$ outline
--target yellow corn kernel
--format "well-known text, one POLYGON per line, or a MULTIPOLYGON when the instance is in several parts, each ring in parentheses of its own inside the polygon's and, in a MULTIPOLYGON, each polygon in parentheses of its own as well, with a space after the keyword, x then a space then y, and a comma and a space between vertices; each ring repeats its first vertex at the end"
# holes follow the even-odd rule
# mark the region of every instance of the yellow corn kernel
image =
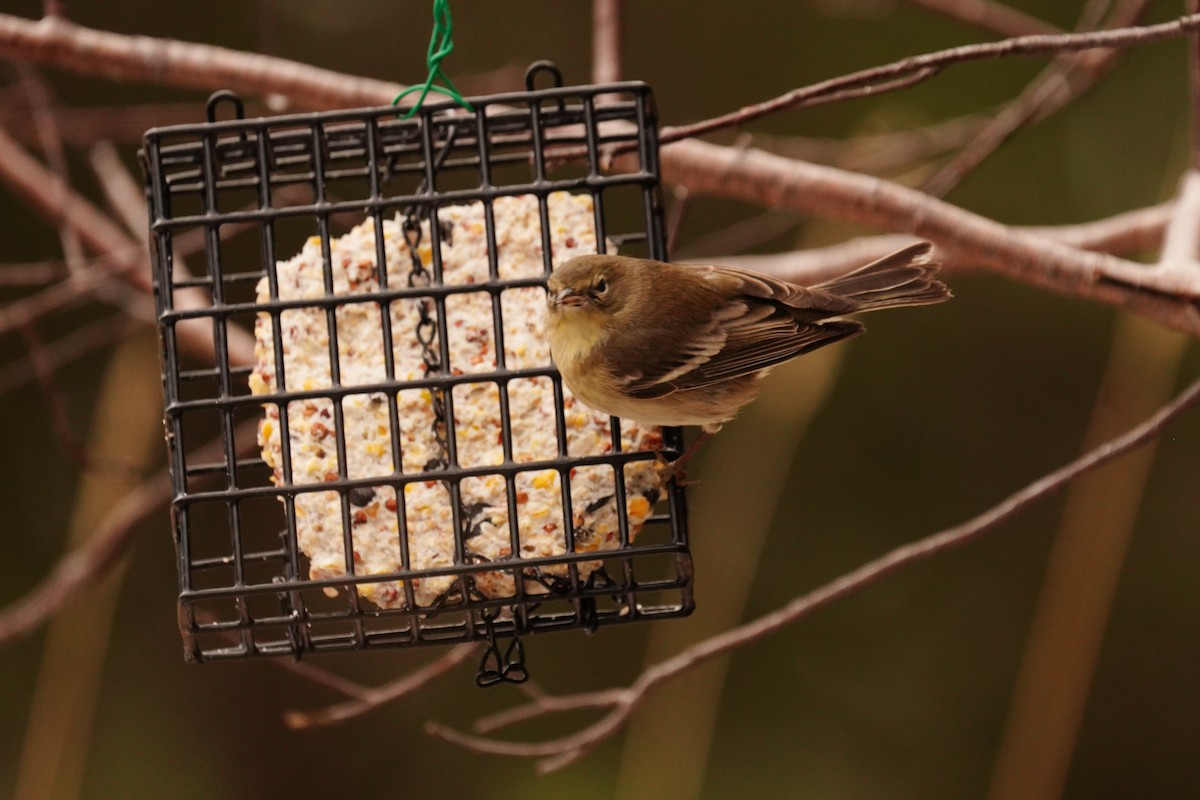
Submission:
POLYGON ((558 478, 558 472, 551 470, 547 470, 540 473, 532 479, 532 484, 535 488, 544 489, 553 487, 558 478))
POLYGON ((629 502, 629 515, 637 517, 643 517, 649 513, 650 505, 647 499, 640 496, 632 498, 629 502))
POLYGON ((265 380, 257 373, 251 373, 248 381, 251 392, 256 395, 267 393, 269 388, 265 380))
POLYGON ((378 435, 382 436, 386 436, 388 433, 388 427, 384 425, 379 425, 377 429, 378 435))
POLYGON ((266 440, 270 438, 274 431, 273 425, 269 420, 262 423, 261 434, 263 439, 266 440))
POLYGON ((422 402, 432 404, 432 397, 430 391, 426 389, 422 389, 419 395, 422 401, 422 402))
POLYGON ((321 237, 315 235, 309 237, 307 241, 308 244, 315 247, 319 247, 321 243, 321 237))
POLYGON ((367 444, 366 449, 368 453, 376 457, 384 457, 386 450, 384 443, 375 442, 367 444))
POLYGON ((314 389, 316 384, 314 380, 310 377, 305 379, 303 386, 303 390, 308 391, 314 389))
POLYGON ((549 513, 549 509, 544 507, 530 511, 529 516, 532 518, 539 518, 547 516, 549 513))

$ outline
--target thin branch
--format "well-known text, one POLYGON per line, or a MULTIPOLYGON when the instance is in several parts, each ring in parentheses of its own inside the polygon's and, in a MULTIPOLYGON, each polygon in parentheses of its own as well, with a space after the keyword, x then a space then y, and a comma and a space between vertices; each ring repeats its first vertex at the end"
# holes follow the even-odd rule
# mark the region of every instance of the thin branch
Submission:
POLYGON ((567 696, 556 696, 548 694, 531 682, 519 685, 520 689, 529 697, 531 702, 500 711, 477 720, 471 727, 476 734, 487 734, 547 713, 554 713, 589 708, 603 708, 612 706, 619 701, 623 689, 605 690, 574 694, 567 696))
MULTIPOLYGON (((1043 120, 1091 89, 1116 63, 1122 51, 1113 49, 1060 55, 1029 84, 1021 95, 996 116, 952 159, 940 167, 920 188, 933 196, 944 196, 1026 124, 1043 120)), ((1112 27, 1123 27, 1135 23, 1149 6, 1151 0, 1134 0, 1118 6, 1110 21, 1112 27)), ((1091 27, 1090 22, 1097 4, 1093 2, 1087 5, 1081 17, 1080 29, 1091 27)))
MULTIPOLYGON (((651 692, 675 677, 715 657, 758 640, 796 622, 823 607, 909 565, 975 541, 1037 501, 1062 488, 1071 481, 1156 438, 1169 423, 1200 402, 1200 378, 1141 424, 1093 449, 1068 464, 1040 478, 971 520, 891 551, 794 600, 774 612, 693 645, 677 655, 649 668, 627 688, 606 692, 611 710, 594 724, 566 736, 538 742, 506 742, 461 732, 434 722, 425 725, 429 733, 477 752, 544 759, 538 766, 543 771, 555 770, 585 755, 618 730, 651 692)), ((544 697, 532 702, 546 713, 555 709, 544 697)), ((574 707, 569 696, 555 700, 565 707, 574 707)), ((522 719, 537 715, 525 714, 522 719)))
POLYGON ((592 81, 596 84, 614 83, 620 80, 622 59, 622 26, 623 0, 593 0, 593 58, 592 81))
MULTIPOLYGON (((996 42, 965 45, 903 59, 892 63, 855 72, 796 89, 781 96, 710 119, 683 126, 664 128, 659 140, 664 144, 703 135, 727 127, 736 126, 785 109, 799 108, 821 102, 830 95, 845 98, 879 91, 877 84, 887 84, 909 76, 920 76, 919 80, 927 79, 947 66, 1010 56, 1023 56, 1114 47, 1127 47, 1175 38, 1200 28, 1200 14, 1193 14, 1168 22, 1155 25, 1068 34, 1023 36, 996 42)), ((907 87, 918 81, 909 80, 887 88, 907 87)))
MULTIPOLYGON (((114 259, 111 273, 137 289, 144 299, 152 294, 151 270, 146 250, 88 201, 28 154, 0 129, 0 181, 7 182, 14 192, 53 224, 66 225, 78 233, 85 247, 114 259)), ((211 326, 201 324, 180 324, 176 329, 180 344, 194 354, 211 361, 214 357, 211 326)), ((236 364, 252 364, 255 360, 252 334, 230 325, 227 340, 231 361, 236 364)), ((199 289, 191 288, 174 292, 174 307, 181 309, 203 308, 210 304, 199 289)), ((102 280, 96 279, 96 283, 84 283, 89 288, 99 286, 102 280)), ((0 28, 5 17, 0 14, 0 28)))
MULTIPOLYGON (((121 314, 116 314, 75 330, 59 339, 42 345, 42 354, 48 369, 55 371, 73 360, 105 347, 124 338, 138 328, 137 324, 121 314)), ((30 357, 6 364, 0 368, 0 395, 19 387, 36 378, 38 370, 30 357)))
MULTIPOLYGON (((89 269, 73 275, 34 294, 0 307, 0 333, 18 329, 54 312, 70 308, 90 294, 97 293, 100 285, 113 279, 107 271, 96 269, 89 269)), ((144 298, 141 307, 125 305, 124 310, 132 318, 152 323, 154 319, 153 309, 149 298, 144 298)))
MULTIPOLYGON (((59 204, 63 207, 65 218, 70 216, 70 196, 66 189, 71 184, 66 160, 61 132, 54 110, 55 105, 49 88, 32 66, 18 63, 17 68, 22 88, 29 102, 31 116, 40 146, 49 168, 60 180, 60 193, 59 204)), ((64 257, 69 270, 75 272, 82 268, 84 254, 77 232, 67 224, 61 223, 57 226, 64 257)))
MULTIPOLYGON (((76 599, 117 564, 128 549, 140 524, 156 513, 170 501, 170 485, 164 474, 159 473, 128 493, 98 524, 96 532, 85 543, 63 556, 39 583, 25 595, 0 610, 0 645, 31 633, 43 624, 67 602, 76 599)), ((250 421, 239 426, 233 431, 239 454, 245 455, 257 449, 256 437, 257 421, 250 421)), ((203 445, 187 457, 197 463, 224 459, 224 442, 219 439, 203 445)), ((212 480, 212 475, 200 479, 206 482, 212 480)))
POLYGON ((825 138, 775 135, 755 132, 751 141, 756 147, 785 157, 833 165, 845 169, 872 174, 884 174, 910 170, 913 165, 961 148, 977 135, 982 128, 990 122, 990 116, 970 115, 936 122, 919 128, 866 133, 849 138, 825 138))
POLYGON ((64 398, 55 378, 55 371, 46 353, 45 348, 32 325, 23 325, 18 329, 27 351, 28 359, 40 390, 51 429, 63 452, 81 469, 89 466, 85 446, 74 430, 67 412, 64 398))
MULTIPOLYGON (((296 729, 326 725, 342 721, 365 713, 413 692, 476 654, 480 646, 476 643, 463 643, 452 648, 437 659, 407 675, 378 688, 371 688, 342 683, 343 691, 349 689, 354 699, 312 712, 290 711, 285 714, 284 721, 289 728, 296 729)), ((292 668, 291 662, 281 662, 281 666, 292 668)), ((322 675, 320 682, 330 685, 322 675)), ((292 670, 303 674, 304 670, 292 670)), ((312 675, 306 675, 313 679, 318 679, 312 675)))
POLYGON ((906 0, 910 4, 931 10, 986 31, 1009 37, 1031 35, 1051 35, 1061 33, 1061 29, 1049 23, 1002 4, 988 0, 906 0))
POLYGON ((55 283, 67 277, 65 263, 61 260, 48 260, 40 262, 0 264, 0 286, 17 286, 21 287, 36 286, 43 286, 55 283))
POLYGON ((89 150, 89 162, 98 179, 102 190, 110 208, 131 235, 145 245, 149 245, 149 230, 147 224, 147 211, 144 192, 122 163, 116 149, 111 142, 104 141, 95 143, 89 150))

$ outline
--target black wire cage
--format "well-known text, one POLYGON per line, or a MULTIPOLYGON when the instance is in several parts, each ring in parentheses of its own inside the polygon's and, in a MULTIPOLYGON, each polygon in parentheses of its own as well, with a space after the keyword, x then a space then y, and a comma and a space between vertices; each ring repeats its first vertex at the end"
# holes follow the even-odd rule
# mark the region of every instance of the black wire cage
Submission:
POLYGON ((552 64, 531 66, 526 91, 471 99, 470 111, 448 102, 423 105, 407 120, 390 107, 244 120, 237 96, 220 92, 209 101, 209 122, 148 130, 142 154, 149 203, 180 589, 179 620, 187 657, 194 661, 479 640, 513 637, 503 666, 519 665, 519 635, 685 615, 692 609, 684 492, 654 469, 657 451, 679 451, 680 431, 649 429, 598 414, 575 402, 549 361, 541 319, 546 274, 571 255, 609 251, 665 259, 654 99, 645 83, 565 87, 552 64), (206 362, 184 347, 188 326, 212 339, 215 359, 206 362), (604 161, 619 151, 623 170, 606 173, 604 161), (222 102, 233 106, 237 119, 214 120, 222 102), (549 89, 533 86, 543 72, 555 76, 549 89))

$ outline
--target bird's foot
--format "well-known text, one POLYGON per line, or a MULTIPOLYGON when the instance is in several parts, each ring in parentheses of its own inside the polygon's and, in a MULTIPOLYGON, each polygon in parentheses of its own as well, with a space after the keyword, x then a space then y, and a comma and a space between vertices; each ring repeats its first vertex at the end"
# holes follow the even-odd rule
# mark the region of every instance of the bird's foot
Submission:
POLYGON ((663 485, 673 480, 675 485, 681 488, 700 483, 689 479, 683 465, 686 459, 682 457, 670 461, 662 452, 658 450, 654 467, 663 485))

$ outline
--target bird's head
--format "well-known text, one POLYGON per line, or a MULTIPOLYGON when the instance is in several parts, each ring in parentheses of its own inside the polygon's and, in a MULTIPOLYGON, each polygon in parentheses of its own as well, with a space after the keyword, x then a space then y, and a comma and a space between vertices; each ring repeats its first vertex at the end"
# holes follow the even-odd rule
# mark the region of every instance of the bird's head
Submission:
POLYGON ((574 258, 564 263, 553 272, 548 281, 548 306, 551 316, 578 315, 595 320, 610 319, 628 307, 638 276, 631 272, 636 264, 636 260, 612 255, 586 255, 574 258))

